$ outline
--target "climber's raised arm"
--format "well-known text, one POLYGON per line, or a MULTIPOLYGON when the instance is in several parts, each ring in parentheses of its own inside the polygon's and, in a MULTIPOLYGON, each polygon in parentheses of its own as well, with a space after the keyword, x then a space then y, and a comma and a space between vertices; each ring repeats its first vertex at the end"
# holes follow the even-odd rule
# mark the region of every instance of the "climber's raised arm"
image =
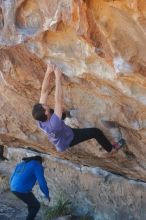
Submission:
POLYGON ((42 85, 40 98, 39 102, 40 104, 44 104, 47 105, 47 101, 49 90, 50 82, 51 74, 54 70, 55 66, 53 64, 49 63, 47 66, 47 68, 44 79, 42 85))
POLYGON ((55 106, 54 111, 56 115, 60 118, 62 118, 63 104, 63 93, 61 81, 62 79, 62 72, 57 68, 55 68, 55 82, 56 86, 55 93, 55 106))

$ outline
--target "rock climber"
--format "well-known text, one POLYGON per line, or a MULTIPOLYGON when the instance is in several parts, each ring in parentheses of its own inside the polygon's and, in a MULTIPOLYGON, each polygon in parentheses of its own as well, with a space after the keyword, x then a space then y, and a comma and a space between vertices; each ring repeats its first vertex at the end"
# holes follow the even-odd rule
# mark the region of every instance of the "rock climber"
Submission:
POLYGON ((54 65, 50 63, 47 66, 47 70, 42 84, 41 93, 39 103, 38 103, 33 106, 32 113, 34 119, 38 121, 38 127, 45 132, 48 136, 49 141, 56 147, 56 150, 62 152, 68 149, 73 146, 85 141, 93 138, 103 147, 105 151, 110 152, 114 149, 118 149, 122 147, 122 142, 117 143, 112 145, 109 141, 105 136, 101 130, 95 127, 78 129, 79 128, 72 128, 66 125, 64 121, 62 120, 63 106, 63 102, 62 79, 62 72, 54 65), (51 75, 54 71, 55 75, 55 86, 56 84, 55 93, 55 105, 54 112, 52 113, 50 112, 50 108, 49 108, 47 99, 48 99, 51 75))
POLYGON ((40 204, 32 192, 32 189, 36 182, 37 180, 41 190, 44 194, 47 199, 48 202, 50 202, 49 191, 44 175, 44 169, 42 165, 43 160, 41 156, 33 156, 31 157, 26 157, 22 158, 22 162, 18 163, 15 168, 10 178, 10 189, 13 194, 27 204, 28 208, 28 215, 26 219, 27 220, 34 220, 40 208, 40 204))

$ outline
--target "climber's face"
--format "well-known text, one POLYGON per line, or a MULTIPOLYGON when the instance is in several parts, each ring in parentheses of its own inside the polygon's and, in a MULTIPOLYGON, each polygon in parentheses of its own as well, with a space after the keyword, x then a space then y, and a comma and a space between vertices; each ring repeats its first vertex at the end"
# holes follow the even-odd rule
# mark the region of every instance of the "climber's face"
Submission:
POLYGON ((49 120, 50 116, 51 118, 50 109, 48 105, 44 105, 44 103, 42 106, 45 110, 45 114, 49 120))

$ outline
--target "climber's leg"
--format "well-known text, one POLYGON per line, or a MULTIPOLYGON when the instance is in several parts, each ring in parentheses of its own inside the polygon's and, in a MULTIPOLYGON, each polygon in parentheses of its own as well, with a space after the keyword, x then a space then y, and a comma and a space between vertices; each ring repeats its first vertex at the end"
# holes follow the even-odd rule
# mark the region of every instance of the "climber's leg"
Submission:
POLYGON ((107 152, 111 152, 111 151, 113 147, 111 143, 109 141, 105 136, 101 130, 97 128, 86 128, 82 129, 72 129, 74 134, 74 138, 71 143, 70 145, 71 147, 77 144, 93 138, 97 140, 97 141, 107 152))

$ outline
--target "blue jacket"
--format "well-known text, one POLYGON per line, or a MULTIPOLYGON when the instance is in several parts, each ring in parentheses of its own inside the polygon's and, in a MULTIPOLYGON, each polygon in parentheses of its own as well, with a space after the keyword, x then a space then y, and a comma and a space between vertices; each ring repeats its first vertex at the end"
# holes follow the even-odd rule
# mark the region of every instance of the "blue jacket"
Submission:
POLYGON ((36 181, 38 181, 41 191, 44 193, 47 198, 49 198, 49 191, 44 175, 44 169, 40 162, 39 162, 35 160, 32 160, 28 162, 22 162, 18 164, 17 165, 14 171, 11 176, 10 181, 10 187, 11 191, 13 191, 23 193, 27 193, 31 192, 34 185, 35 185, 36 181))

